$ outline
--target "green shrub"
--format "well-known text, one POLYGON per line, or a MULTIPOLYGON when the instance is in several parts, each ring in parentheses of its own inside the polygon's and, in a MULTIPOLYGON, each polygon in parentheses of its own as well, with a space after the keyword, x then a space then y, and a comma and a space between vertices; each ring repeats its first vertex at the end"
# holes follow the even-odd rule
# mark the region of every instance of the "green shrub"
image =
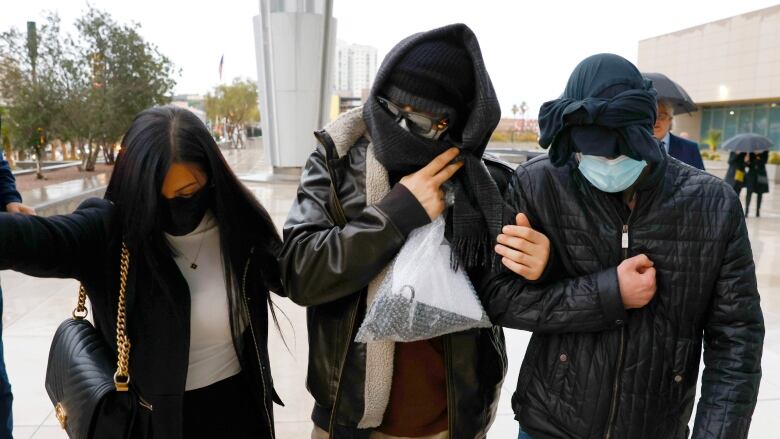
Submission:
POLYGON ((717 130, 709 130, 707 136, 702 142, 710 146, 709 147, 711 152, 716 152, 717 148, 720 143, 722 133, 717 130))
POLYGON ((538 142, 538 136, 536 133, 528 131, 518 132, 520 131, 515 131, 514 134, 510 131, 494 131, 491 136, 491 142, 500 142, 507 143, 512 142, 517 143, 538 142))
POLYGON ((701 155, 703 160, 717 161, 721 161, 721 156, 719 152, 706 150, 702 150, 701 155))

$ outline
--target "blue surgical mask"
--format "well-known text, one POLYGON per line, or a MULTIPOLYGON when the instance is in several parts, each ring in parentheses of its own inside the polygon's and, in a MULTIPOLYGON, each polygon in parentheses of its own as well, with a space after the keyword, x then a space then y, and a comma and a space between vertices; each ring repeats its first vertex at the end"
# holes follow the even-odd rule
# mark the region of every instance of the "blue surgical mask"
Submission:
POLYGON ((620 192, 628 188, 636 182, 643 170, 648 164, 644 161, 638 161, 626 156, 620 156, 614 159, 609 159, 599 156, 578 154, 579 162, 579 170, 588 181, 595 187, 603 192, 614 193, 620 192))

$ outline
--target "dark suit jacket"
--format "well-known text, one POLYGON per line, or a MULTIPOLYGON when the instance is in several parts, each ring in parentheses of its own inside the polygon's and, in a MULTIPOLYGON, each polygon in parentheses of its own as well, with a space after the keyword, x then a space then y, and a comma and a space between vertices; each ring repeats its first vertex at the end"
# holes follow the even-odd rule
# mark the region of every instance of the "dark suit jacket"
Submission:
POLYGON ((704 170, 704 164, 697 143, 687 140, 670 133, 669 155, 689 165, 699 169, 704 170))
POLYGON ((0 211, 4 211, 8 203, 15 202, 21 202, 22 200, 20 195, 16 188, 15 179, 8 163, 4 158, 0 148, 0 211))

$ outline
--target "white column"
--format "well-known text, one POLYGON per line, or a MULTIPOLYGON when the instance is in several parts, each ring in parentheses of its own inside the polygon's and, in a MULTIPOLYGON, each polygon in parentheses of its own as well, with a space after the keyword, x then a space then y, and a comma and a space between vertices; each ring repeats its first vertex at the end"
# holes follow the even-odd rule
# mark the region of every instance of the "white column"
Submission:
POLYGON ((254 17, 254 25, 263 140, 268 160, 276 170, 302 167, 312 150, 315 142, 312 132, 328 122, 330 97, 333 92, 331 64, 335 48, 336 20, 332 18, 332 0, 260 0, 260 15, 254 17))

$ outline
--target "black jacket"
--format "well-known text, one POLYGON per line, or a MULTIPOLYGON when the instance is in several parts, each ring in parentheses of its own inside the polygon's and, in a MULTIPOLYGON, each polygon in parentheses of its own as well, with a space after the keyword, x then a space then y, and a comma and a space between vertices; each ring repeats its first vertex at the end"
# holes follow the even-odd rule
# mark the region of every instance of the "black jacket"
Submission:
POLYGON ((3 157, 2 148, 0 148, 0 211, 5 211, 7 204, 14 202, 22 202, 21 197, 16 188, 15 179, 8 163, 3 157))
POLYGON ((694 142, 677 136, 669 132, 670 143, 668 146, 669 155, 689 165, 699 169, 704 170, 704 165, 699 148, 698 144, 694 142))
MULTIPOLYGON (((325 152, 321 146, 311 155, 302 174, 300 187, 284 228, 285 243, 281 256, 283 282, 291 300, 307 308, 309 355, 307 386, 315 401, 312 420, 327 432, 333 419, 333 439, 367 437, 370 431, 356 429, 363 413, 366 345, 353 341, 365 313, 367 284, 397 255, 411 230, 430 221, 416 199, 401 185, 397 185, 378 205, 366 206, 366 163, 367 141, 362 139, 334 164, 339 197, 348 222, 343 228, 337 227, 332 214, 334 206, 329 201, 330 178, 325 161, 325 152)), ((503 333, 500 328, 476 329, 443 336, 446 373, 450 438, 459 439, 484 438, 495 415, 502 382, 506 372, 506 360, 503 333)), ((485 161, 500 188, 506 188, 511 169, 495 161, 485 161)))
POLYGON ((749 192, 761 194, 769 192, 769 184, 766 166, 769 156, 768 150, 763 152, 753 153, 749 155, 750 159, 747 165, 747 172, 745 178, 745 188, 749 192))
MULTIPOLYGON (((95 325, 108 344, 115 350, 116 312, 118 293, 121 235, 111 202, 98 199, 86 200, 73 214, 48 218, 0 213, 0 269, 11 269, 39 277, 75 278, 85 286, 91 304, 95 325)), ((171 439, 182 439, 182 403, 188 367, 190 330, 189 288, 172 257, 161 258, 160 271, 170 293, 161 291, 161 283, 142 268, 142 263, 131 254, 127 301, 128 317, 127 329, 132 346, 130 357, 131 383, 144 402, 137 430, 142 430, 138 436, 171 439)), ((263 423, 269 438, 273 436, 273 400, 280 402, 273 388, 267 349, 267 290, 281 291, 278 284, 264 279, 254 254, 247 254, 246 264, 241 269, 244 294, 250 310, 251 322, 243 340, 236 340, 241 368, 250 378, 253 393, 262 412, 257 414, 257 422, 263 423)), ((75 307, 77 293, 74 289, 73 298, 75 307)))
POLYGON ((723 181, 730 185, 738 194, 745 185, 746 169, 746 163, 745 161, 746 153, 738 153, 733 151, 729 153, 728 162, 729 166, 723 181))
POLYGON ((493 323, 534 332, 521 368, 512 406, 521 425, 535 439, 559 438, 670 439, 685 438, 693 408, 703 340, 705 367, 693 438, 746 439, 759 387, 764 328, 751 249, 740 203, 734 191, 718 179, 675 160, 665 160, 639 189, 633 214, 620 197, 595 190, 581 175, 574 160, 559 168, 553 167, 545 156, 519 166, 506 196, 514 212, 526 212, 533 226, 550 237, 555 258, 544 281, 529 284, 504 268, 484 285, 480 294, 493 323), (622 304, 616 269, 623 259, 644 253, 652 260, 657 271, 657 294, 645 308, 626 311, 622 304), (627 235, 627 248, 623 248, 623 230, 627 235))

